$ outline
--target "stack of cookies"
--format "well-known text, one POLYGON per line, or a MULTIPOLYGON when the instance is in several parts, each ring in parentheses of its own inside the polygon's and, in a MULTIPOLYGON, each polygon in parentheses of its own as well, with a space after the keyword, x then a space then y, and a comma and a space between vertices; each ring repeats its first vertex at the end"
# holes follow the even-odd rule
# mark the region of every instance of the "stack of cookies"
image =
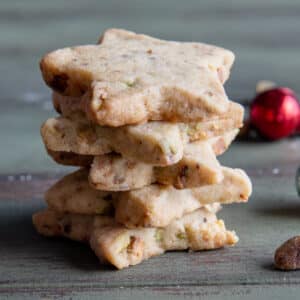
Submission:
POLYGON ((101 261, 110 263, 119 269, 137 264, 150 257, 172 250, 205 250, 234 245, 239 239, 234 232, 226 229, 223 221, 215 217, 223 203, 246 202, 251 194, 251 182, 242 170, 222 167, 216 157, 224 152, 232 142, 243 122, 243 108, 238 104, 228 100, 223 85, 229 76, 234 57, 231 51, 205 44, 165 41, 119 29, 111 29, 106 31, 97 44, 66 48, 49 53, 41 61, 41 69, 44 80, 53 90, 53 104, 60 116, 46 121, 40 130, 49 155, 57 162, 64 165, 79 166, 79 170, 64 177, 48 190, 45 197, 49 208, 34 215, 33 222, 39 233, 48 236, 62 236, 75 240, 88 242, 101 261))

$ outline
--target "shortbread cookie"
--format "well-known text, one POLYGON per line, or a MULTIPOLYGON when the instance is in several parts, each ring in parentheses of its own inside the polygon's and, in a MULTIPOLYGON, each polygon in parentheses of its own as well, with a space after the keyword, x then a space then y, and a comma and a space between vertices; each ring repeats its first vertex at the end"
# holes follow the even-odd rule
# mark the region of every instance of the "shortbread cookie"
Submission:
MULTIPOLYGON (((189 137, 192 141, 201 139, 202 140, 214 136, 223 134, 226 132, 235 128, 239 128, 243 125, 244 109, 240 104, 230 101, 228 110, 226 114, 218 118, 209 119, 202 122, 186 123, 178 123, 182 131, 185 129, 189 137)), ((80 101, 80 98, 63 96, 59 94, 54 92, 53 95, 53 103, 55 108, 57 112, 61 114, 65 117, 72 117, 75 115, 81 115, 81 118, 85 118, 82 112, 80 101)))
POLYGON ((69 214, 63 214, 48 210, 36 213, 33 217, 33 222, 36 228, 39 233, 48 236, 63 236, 71 239, 85 242, 89 242, 92 249, 101 261, 110 263, 119 269, 138 264, 149 258, 163 253, 169 250, 182 250, 189 249, 194 251, 203 250, 215 249, 227 246, 231 246, 238 242, 238 238, 234 231, 227 231, 222 220, 218 220, 215 214, 204 209, 200 209, 192 213, 185 215, 183 218, 175 220, 165 228, 146 228, 128 229, 123 226, 115 224, 113 219, 105 216, 96 216, 69 214))
POLYGON ((158 167, 133 160, 123 158, 119 155, 110 155, 96 156, 90 169, 89 178, 90 182, 93 187, 100 190, 123 191, 140 188, 156 182, 167 185, 172 185, 179 189, 206 185, 220 182, 223 178, 221 167, 211 146, 206 142, 197 142, 186 145, 184 152, 183 157, 178 163, 164 167, 158 167))
MULTIPOLYGON (((211 146, 216 156, 222 155, 228 148, 236 137, 239 132, 239 129, 236 129, 229 131, 219 136, 213 137, 206 140, 211 146)), ((197 141, 200 142, 202 141, 197 141)))
MULTIPOLYGON (((111 192, 99 191, 91 188, 87 181, 88 169, 81 169, 65 176, 54 184, 53 186, 49 188, 45 194, 45 199, 50 210, 54 210, 58 212, 65 213, 100 215, 114 215, 114 205, 118 200, 119 194, 111 192)), ((220 210, 221 207, 219 203, 212 203, 214 204, 202 205, 208 210, 212 212, 216 212, 220 210)))
POLYGON ((184 214, 189 213, 207 204, 220 203, 227 204, 237 202, 246 202, 251 194, 251 183, 248 177, 243 171, 238 169, 222 168, 224 178, 221 183, 192 189, 177 190, 170 186, 152 185, 135 190, 124 192, 109 192, 97 191, 89 186, 87 178, 88 170, 82 169, 69 175, 62 179, 46 193, 46 198, 49 208, 63 213, 90 214, 100 214, 106 212, 98 208, 103 207, 103 203, 114 203, 115 211, 115 217, 118 222, 124 224, 128 227, 137 227, 141 226, 154 227, 163 227, 169 224, 173 219, 182 217, 184 214), (80 194, 76 188, 76 184, 81 187, 80 194))
MULTIPOLYGON (((201 139, 202 140, 213 136, 220 135, 226 132, 235 128, 239 128, 242 126, 244 114, 244 108, 240 104, 230 101, 228 110, 226 114, 218 118, 209 119, 202 122, 197 122, 185 124, 186 123, 178 123, 182 131, 185 130, 189 137, 192 141, 201 139)), ((62 114, 62 116, 71 118, 75 115, 80 115, 84 120, 84 116, 80 107, 80 98, 72 97, 68 97, 60 95, 54 92, 53 95, 53 100, 54 106, 58 113, 62 114)))
POLYGON ((152 164, 165 166, 176 163, 182 158, 184 144, 179 127, 169 123, 152 122, 136 126, 129 126, 114 128, 94 126, 80 118, 72 119, 59 117, 59 118, 48 119, 43 125, 41 129, 42 136, 47 149, 54 151, 72 152, 87 155, 100 155, 114 151, 119 153, 126 157, 152 164))
POLYGON ((82 167, 91 165, 94 159, 94 156, 90 155, 81 155, 71 152, 58 151, 54 151, 47 149, 48 154, 53 158, 53 160, 59 164, 70 166, 82 166, 82 167))
POLYGON ((178 188, 188 188, 215 183, 220 181, 222 177, 220 166, 215 156, 223 153, 227 148, 236 135, 238 130, 234 130, 222 136, 209 139, 205 142, 194 142, 186 146, 182 160, 173 165, 164 167, 158 167, 133 160, 123 158, 119 155, 115 154, 108 154, 99 156, 79 155, 69 152, 57 152, 48 150, 49 155, 58 163, 67 165, 91 167, 89 176, 91 184, 98 189, 116 191, 132 189, 142 187, 150 184, 156 182, 164 184, 171 184, 178 188))
POLYGON ((90 238, 91 233, 94 229, 96 227, 114 226, 116 224, 114 220, 111 216, 101 215, 103 216, 93 215, 88 215, 74 214, 62 213, 52 210, 49 209, 35 213, 32 217, 33 223, 38 232, 43 235, 48 236, 61 236, 63 235, 71 239, 84 242, 88 242, 90 238))
POLYGON ((198 140, 206 140, 213 137, 222 135, 242 126, 243 110, 239 104, 232 104, 236 113, 233 118, 227 117, 223 119, 216 120, 212 120, 202 123, 192 123, 186 124, 182 123, 152 122, 134 126, 127 126, 115 128, 105 127, 94 125, 78 114, 68 118, 61 117, 48 119, 43 125, 41 129, 42 136, 47 149, 54 151, 72 152, 85 155, 102 155, 113 151, 122 154, 123 157, 132 159, 150 164, 162 166, 173 164, 179 161, 182 157, 185 144, 198 140))
POLYGON ((153 183, 170 184, 177 188, 188 188, 217 183, 223 178, 221 171, 220 166, 215 156, 223 153, 227 149, 239 130, 234 130, 222 136, 212 138, 202 142, 200 141, 189 144, 185 147, 183 158, 176 164, 164 167, 160 167, 129 159, 123 158, 119 155, 115 154, 107 154, 99 156, 80 155, 66 152, 57 152, 48 150, 49 155, 58 163, 68 165, 90 167, 89 179, 91 184, 97 189, 109 191, 119 191, 139 188, 153 183))
POLYGON ((115 205, 115 219, 129 228, 142 226, 147 227, 163 227, 169 224, 173 219, 182 217, 184 214, 189 213, 197 209, 206 204, 218 203, 225 204, 246 202, 251 194, 252 190, 251 183, 247 175, 241 169, 233 169, 222 167, 224 178, 222 182, 217 184, 204 186, 198 188, 177 190, 170 186, 151 185, 140 189, 119 193, 115 205))
POLYGON ((185 250, 189 249, 193 251, 208 250, 216 249, 228 246, 232 246, 238 242, 238 238, 234 231, 227 231, 223 220, 218 220, 215 215, 205 211, 201 210, 187 215, 181 219, 175 220, 165 228, 150 228, 126 229, 120 226, 115 228, 109 227, 105 228, 101 227, 94 230, 90 240, 91 247, 99 258, 114 265, 119 269, 138 264, 149 258, 163 253, 167 251, 185 250))
POLYGON ((228 78, 230 69, 234 60, 233 52, 214 46, 197 43, 186 43, 161 40, 119 29, 110 29, 105 32, 100 45, 90 45, 66 48, 54 51, 44 56, 40 64, 43 77, 46 83, 57 92, 67 96, 83 96, 85 102, 82 106, 89 118, 100 125, 111 126, 120 126, 145 122, 149 120, 160 120, 188 122, 202 120, 226 113, 228 106, 228 100, 222 84, 228 78))
POLYGON ((185 146, 183 157, 178 163, 164 167, 159 167, 129 159, 122 158, 120 155, 110 154, 95 157, 90 169, 89 178, 90 183, 94 188, 102 190, 121 191, 136 189, 154 183, 158 183, 168 185, 172 185, 179 189, 186 188, 190 188, 213 184, 220 182, 223 178, 220 164, 216 158, 216 154, 222 154, 236 135, 237 129, 223 136, 210 139, 206 141, 200 141, 189 144, 185 146))
POLYGON ((230 102, 229 107, 228 113, 220 118, 214 119, 210 119, 202 122, 194 123, 178 123, 179 128, 183 134, 188 136, 189 142, 200 140, 205 140, 209 138, 222 135, 232 130, 241 128, 243 125, 244 113, 244 109, 239 103, 230 102))
MULTIPOLYGON (((58 163, 63 165, 80 166, 84 166, 89 167, 92 163, 94 159, 94 156, 90 155, 83 155, 72 152, 54 151, 47 149, 48 154, 58 163)), ((220 155, 224 153, 237 135, 239 131, 238 129, 229 131, 221 136, 214 137, 205 141, 211 145, 215 155, 220 155)), ((105 154, 101 156, 107 158, 112 155, 117 155, 113 153, 111 154, 105 154)), ((95 156, 95 158, 98 157, 100 156, 95 156)))
POLYGON ((84 107, 82 107, 83 103, 83 101, 82 97, 78 97, 64 96, 54 91, 52 94, 52 100, 54 109, 60 114, 62 114, 62 116, 67 117, 74 115, 72 114, 82 113, 84 117, 84 107))
POLYGON ((54 210, 66 213, 69 212, 74 212, 82 214, 113 214, 112 194, 108 192, 94 190, 90 186, 87 179, 88 173, 88 169, 82 169, 69 174, 58 181, 51 187, 48 190, 45 194, 45 199, 49 207, 54 210))

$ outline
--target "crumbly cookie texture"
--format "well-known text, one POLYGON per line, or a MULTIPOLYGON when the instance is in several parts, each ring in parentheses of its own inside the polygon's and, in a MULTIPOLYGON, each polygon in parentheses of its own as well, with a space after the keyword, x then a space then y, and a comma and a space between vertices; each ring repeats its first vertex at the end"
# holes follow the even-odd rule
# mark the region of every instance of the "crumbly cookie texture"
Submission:
POLYGON ((59 93, 68 96, 79 96, 84 98, 82 108, 90 119, 101 125, 112 126, 119 126, 144 122, 148 120, 162 120, 187 122, 204 120, 209 117, 225 113, 228 108, 228 100, 223 87, 223 83, 229 76, 230 69, 234 60, 233 52, 215 46, 197 43, 166 41, 119 29, 109 29, 104 34, 99 45, 89 45, 66 48, 54 51, 44 56, 40 63, 41 72, 46 83, 53 89, 59 93))
MULTIPOLYGON (((48 149, 46 149, 49 155, 58 163, 63 165, 80 166, 84 166, 89 167, 93 162, 94 158, 99 157, 108 159, 112 155, 118 155, 114 153, 92 156, 94 155, 89 155, 79 154, 72 152, 59 151, 55 151, 48 149)), ((224 153, 237 135, 240 129, 235 129, 227 132, 222 135, 210 138, 204 141, 210 144, 215 154, 216 155, 220 155, 224 153)), ((200 141, 192 142, 195 144, 201 143, 203 141, 199 140, 200 141)), ((190 147, 188 143, 186 147, 190 147)), ((137 163, 137 161, 134 162, 137 163)), ((125 159, 127 158, 122 158, 125 159)), ((127 159, 130 160, 132 159, 127 159)))
POLYGON ((154 183, 158 183, 168 185, 173 185, 176 189, 191 188, 213 184, 220 182, 223 178, 221 167, 215 156, 223 153, 237 134, 237 129, 223 136, 212 138, 205 141, 200 141, 188 144, 185 147, 182 159, 178 163, 164 167, 160 167, 124 158, 117 154, 96 156, 90 169, 89 180, 93 187, 100 190, 123 191, 140 188, 154 183))
POLYGON ((182 159, 184 148, 187 143, 199 140, 206 140, 210 138, 226 134, 226 133, 242 126, 243 114, 243 109, 240 105, 231 103, 231 114, 221 119, 210 120, 202 123, 187 123, 151 122, 133 126, 125 126, 116 128, 94 125, 89 122, 80 114, 76 114, 69 117, 50 118, 41 126, 41 133, 44 143, 49 150, 54 151, 71 152, 86 155, 100 155, 112 152, 120 153, 123 157, 132 159, 150 164, 161 166, 171 165, 182 159))
MULTIPOLYGON (((62 213, 68 213, 94 215, 109 215, 114 216, 115 212, 114 207, 118 200, 119 194, 114 192, 99 191, 91 188, 87 180, 88 174, 88 169, 84 168, 65 176, 54 184, 53 186, 49 188, 45 194, 45 199, 49 209, 62 213)), ((212 212, 217 212, 220 208, 220 203, 212 203, 214 204, 204 205, 206 209, 212 212)), ((125 205, 119 209, 127 210, 126 205, 125 205)), ((171 219, 172 215, 168 218, 171 219)))
POLYGON ((122 191, 139 188, 146 186, 152 183, 170 184, 179 189, 186 188, 190 188, 217 183, 223 178, 219 162, 217 161, 216 156, 222 154, 228 147, 238 132, 238 130, 234 130, 221 136, 209 139, 206 141, 200 141, 188 144, 185 147, 182 159, 177 163, 169 166, 161 167, 148 164, 131 159, 127 159, 117 154, 108 154, 97 156, 75 154, 71 152, 59 152, 48 150, 49 155, 57 162, 64 165, 83 166, 90 167, 89 178, 90 184, 96 189, 108 191, 122 191))
POLYGON ((70 166, 80 166, 82 167, 89 166, 93 163, 94 157, 95 156, 89 155, 80 155, 73 152, 57 151, 53 151, 49 149, 46 149, 48 154, 52 157, 53 160, 59 164, 70 166))
POLYGON ((49 207, 54 210, 65 213, 72 212, 83 214, 113 214, 112 194, 108 192, 94 190, 90 187, 87 179, 88 173, 88 169, 82 169, 67 175, 58 181, 51 187, 48 190, 45 194, 45 199, 49 207))
POLYGON ((250 196, 252 191, 251 183, 247 175, 241 169, 232 169, 223 167, 222 170, 224 178, 221 183, 190 189, 177 190, 170 186, 152 185, 140 189, 119 193, 115 206, 115 219, 119 222, 130 228, 142 226, 147 227, 163 227, 169 224, 173 219, 178 218, 199 208, 207 204, 218 203, 225 204, 246 202, 250 196))
POLYGON ((210 144, 206 142, 196 142, 186 146, 184 152, 183 157, 178 163, 164 167, 156 167, 152 165, 122 158, 120 155, 105 155, 95 157, 89 173, 89 181, 93 187, 100 190, 123 191, 140 188, 156 182, 167 185, 172 185, 178 189, 214 184, 220 182, 223 178, 221 167, 210 144))
MULTIPOLYGON (((228 110, 225 114, 218 117, 211 118, 201 122, 191 122, 187 124, 185 123, 180 124, 181 127, 187 129, 189 135, 192 140, 205 139, 213 136, 222 134, 229 130, 235 128, 239 128, 242 126, 244 114, 244 108, 240 104, 230 101, 228 110)), ((65 117, 71 117, 82 114, 81 103, 81 98, 72 97, 68 97, 60 95, 54 92, 53 95, 53 103, 56 110, 60 114, 65 117)))
POLYGON ((183 218, 175 220, 165 228, 147 228, 127 229, 126 227, 116 224, 113 219, 105 216, 99 216, 68 214, 62 214, 54 211, 48 210, 36 213, 33 217, 33 223, 39 233, 48 236, 63 236, 71 239, 85 242, 89 242, 91 247, 94 251, 101 261, 110 263, 119 269, 138 264, 147 259, 153 256, 159 255, 169 250, 182 250, 189 249, 194 251, 215 249, 227 246, 231 246, 238 242, 238 238, 234 232, 226 230, 223 220, 218 220, 215 214, 204 209, 200 209, 192 213, 185 215, 183 218))
POLYGON ((222 167, 224 179, 221 183, 190 189, 177 190, 170 186, 163 186, 155 184, 135 190, 124 192, 109 192, 97 191, 89 186, 87 177, 88 173, 88 169, 82 169, 66 176, 53 186, 46 194, 46 198, 49 208, 63 213, 88 214, 103 214, 112 209, 110 205, 114 204, 115 216, 116 221, 130 228, 143 226, 150 227, 163 227, 168 225, 173 219, 182 217, 184 214, 192 212, 208 204, 221 203, 246 202, 252 191, 251 183, 248 177, 242 170, 226 168, 222 167), (80 186, 80 191, 75 187, 80 186))
POLYGON ((179 127, 169 123, 152 122, 136 126, 127 126, 115 128, 95 126, 88 122, 84 119, 77 116, 74 118, 52 118, 47 120, 43 125, 41 129, 41 134, 47 149, 54 151, 75 152, 73 153, 88 155, 100 155, 113 152, 119 153, 126 157, 152 164, 161 166, 173 164, 179 161, 183 155, 184 144, 179 127))

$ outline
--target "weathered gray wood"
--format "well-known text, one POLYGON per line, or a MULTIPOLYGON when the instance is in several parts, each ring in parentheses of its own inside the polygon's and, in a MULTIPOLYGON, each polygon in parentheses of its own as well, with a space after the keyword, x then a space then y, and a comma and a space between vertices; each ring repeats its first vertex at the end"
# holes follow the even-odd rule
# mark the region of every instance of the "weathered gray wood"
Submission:
POLYGON ((83 287, 59 288, 47 287, 43 289, 16 289, 13 294, 8 290, 1 294, 2 299, 20 299, 24 300, 47 299, 77 300, 88 299, 130 299, 177 300, 187 299, 216 300, 222 300, 243 299, 248 300, 263 299, 282 300, 285 295, 290 299, 299 299, 299 285, 293 285, 278 286, 270 285, 265 285, 251 286, 247 285, 229 286, 220 285, 216 286, 207 286, 203 287, 197 286, 182 286, 181 285, 168 287, 150 287, 128 288, 125 287, 104 289, 92 287, 83 287))

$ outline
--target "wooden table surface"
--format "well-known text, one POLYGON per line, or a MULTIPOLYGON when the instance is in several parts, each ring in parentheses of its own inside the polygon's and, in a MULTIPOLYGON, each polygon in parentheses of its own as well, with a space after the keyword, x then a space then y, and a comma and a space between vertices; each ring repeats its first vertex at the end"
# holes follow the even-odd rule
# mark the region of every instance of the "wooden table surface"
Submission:
POLYGON ((287 85, 299 92, 300 64, 299 54, 300 2, 296 0, 253 1, 210 1, 174 1, 168 0, 136 1, 92 1, 59 1, 20 0, 16 1, 0 1, 0 55, 1 87, 0 134, 1 139, 0 182, 0 299, 105 299, 181 299, 185 298, 204 299, 299 299, 300 287, 300 272, 282 272, 274 270, 272 263, 274 250, 283 240, 300 233, 300 202, 295 189, 295 172, 300 162, 300 139, 294 138, 275 143, 249 142, 235 143, 220 159, 225 165, 245 168, 253 181, 254 192, 248 204, 225 206, 220 214, 229 228, 237 231, 241 241, 234 248, 198 253, 170 253, 147 261, 135 267, 119 271, 100 265, 91 251, 84 245, 59 239, 46 239, 36 234, 31 224, 31 213, 45 206, 42 193, 58 178, 70 169, 55 164, 46 155, 39 134, 39 127, 43 120, 54 114, 50 99, 50 93, 41 80, 38 65, 39 58, 47 51, 68 45, 82 44, 96 41, 100 33, 107 27, 122 27, 168 39, 204 41, 230 48, 236 53, 236 62, 231 78, 226 87, 230 98, 239 100, 252 99, 256 81, 263 79, 273 80, 283 85, 287 85))

